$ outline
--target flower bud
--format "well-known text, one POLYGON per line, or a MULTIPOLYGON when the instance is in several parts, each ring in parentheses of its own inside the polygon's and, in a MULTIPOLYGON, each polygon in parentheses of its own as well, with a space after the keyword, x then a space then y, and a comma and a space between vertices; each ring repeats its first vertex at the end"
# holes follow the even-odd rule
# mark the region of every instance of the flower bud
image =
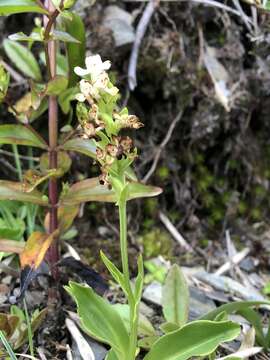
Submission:
POLYGON ((64 8, 67 9, 71 8, 76 2, 78 0, 65 0, 64 3, 64 8))

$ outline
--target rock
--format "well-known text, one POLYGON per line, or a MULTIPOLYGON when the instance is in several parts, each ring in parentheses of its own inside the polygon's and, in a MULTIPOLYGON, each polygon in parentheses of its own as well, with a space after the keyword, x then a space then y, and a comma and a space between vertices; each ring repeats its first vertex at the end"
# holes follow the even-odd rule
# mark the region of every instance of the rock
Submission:
MULTIPOLYGON (((104 360, 106 356, 107 352, 107 350, 100 344, 94 340, 85 335, 84 336, 87 342, 90 346, 94 354, 95 358, 95 360, 104 360)), ((73 360, 82 360, 82 358, 79 351, 78 346, 75 341, 73 341, 72 346, 72 350, 73 360)))
POLYGON ((217 290, 226 292, 244 299, 244 300, 257 301, 262 301, 266 299, 257 291, 252 287, 246 287, 234 280, 226 276, 221 276, 203 271, 198 273, 194 275, 197 279, 210 285, 217 290))
POLYGON ((135 35, 134 29, 132 25, 132 16, 127 12, 119 7, 115 5, 110 6, 106 7, 103 21, 102 25, 108 29, 112 31, 115 42, 116 48, 121 46, 134 43, 135 35))
POLYGON ((254 260, 250 257, 248 257, 244 259, 240 262, 239 266, 240 268, 241 269, 245 271, 250 273, 251 272, 255 270, 255 265, 254 260))
MULTIPOLYGON (((193 320, 199 317, 216 308, 215 303, 210 299, 200 290, 191 286, 190 291, 190 320, 193 320)), ((162 286, 159 282, 153 282, 144 289, 143 296, 144 299, 157 305, 161 306, 161 302, 162 286)))
POLYGON ((215 309, 217 307, 216 306, 213 300, 209 299, 205 294, 205 293, 198 289, 193 287, 192 287, 188 290, 190 290, 190 305, 189 320, 194 320, 198 318, 215 309))

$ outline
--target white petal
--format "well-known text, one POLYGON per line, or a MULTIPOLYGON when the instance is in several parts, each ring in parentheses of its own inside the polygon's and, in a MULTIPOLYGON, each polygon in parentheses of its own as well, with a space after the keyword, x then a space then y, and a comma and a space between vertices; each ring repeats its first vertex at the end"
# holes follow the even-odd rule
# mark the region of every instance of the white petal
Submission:
POLYGON ((103 69, 105 70, 109 70, 111 66, 111 62, 108 60, 104 62, 103 65, 103 69))
POLYGON ((85 61, 87 69, 90 69, 92 67, 100 67, 102 65, 102 61, 100 55, 93 55, 95 56, 91 56, 87 57, 85 61))
POLYGON ((89 71, 86 69, 84 69, 80 67, 76 67, 75 66, 74 71, 78 76, 82 76, 81 77, 89 74, 89 71))
POLYGON ((85 102, 86 99, 84 95, 80 93, 76 94, 76 100, 80 102, 85 102))

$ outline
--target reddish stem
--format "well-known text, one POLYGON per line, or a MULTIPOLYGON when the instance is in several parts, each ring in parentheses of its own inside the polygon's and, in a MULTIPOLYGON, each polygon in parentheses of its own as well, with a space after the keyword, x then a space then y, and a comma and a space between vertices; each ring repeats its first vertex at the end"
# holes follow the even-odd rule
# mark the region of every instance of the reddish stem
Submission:
MULTIPOLYGON (((48 41, 50 33, 54 26, 58 13, 51 0, 46 0, 45 5, 48 9, 51 15, 50 15, 49 19, 45 19, 44 23, 45 27, 45 48, 48 72, 50 79, 56 76, 56 41, 52 40, 48 41)), ((48 121, 49 135, 49 168, 53 169, 57 168, 57 156, 58 134, 58 109, 57 98, 54 96, 49 96, 49 117, 48 121)), ((49 181, 49 193, 50 213, 49 232, 52 233, 57 229, 58 225, 57 207, 58 197, 58 191, 57 180, 52 177, 49 181)), ((47 252, 47 259, 50 265, 52 275, 56 281, 59 275, 57 267, 55 266, 60 257, 58 240, 56 239, 47 252)))

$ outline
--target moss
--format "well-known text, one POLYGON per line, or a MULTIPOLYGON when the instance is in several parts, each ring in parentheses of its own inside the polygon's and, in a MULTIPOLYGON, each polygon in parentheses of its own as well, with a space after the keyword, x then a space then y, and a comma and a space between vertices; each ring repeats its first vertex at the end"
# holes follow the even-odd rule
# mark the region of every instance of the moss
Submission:
POLYGON ((143 247, 144 257, 147 259, 159 256, 160 255, 167 257, 168 257, 172 256, 173 242, 170 236, 165 232, 159 229, 154 229, 154 230, 147 232, 143 235, 139 237, 138 241, 143 247))
POLYGON ((169 169, 165 166, 161 166, 163 167, 159 167, 157 171, 157 176, 158 176, 160 180, 164 181, 168 179, 169 179, 170 174, 169 169))

